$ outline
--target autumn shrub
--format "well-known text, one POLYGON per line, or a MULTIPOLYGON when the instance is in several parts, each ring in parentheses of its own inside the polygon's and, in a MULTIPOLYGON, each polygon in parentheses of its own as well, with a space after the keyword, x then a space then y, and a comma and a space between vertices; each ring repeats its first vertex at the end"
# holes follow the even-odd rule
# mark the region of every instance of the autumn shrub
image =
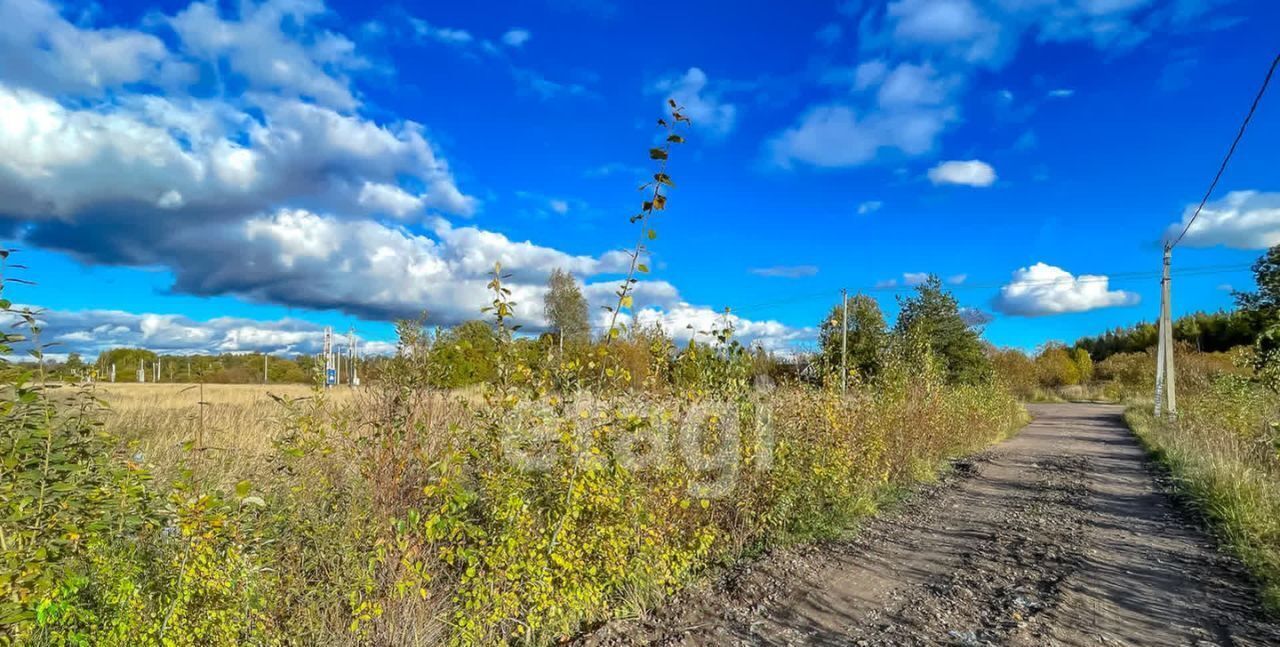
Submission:
POLYGON ((1275 393, 1245 379, 1231 375, 1221 377, 1206 389, 1181 389, 1178 418, 1173 421, 1158 421, 1151 416, 1150 403, 1130 407, 1125 417, 1146 446, 1174 473, 1177 485, 1194 500, 1224 544, 1236 554, 1262 583, 1264 602, 1275 613, 1280 613, 1280 430, 1280 400, 1275 393))

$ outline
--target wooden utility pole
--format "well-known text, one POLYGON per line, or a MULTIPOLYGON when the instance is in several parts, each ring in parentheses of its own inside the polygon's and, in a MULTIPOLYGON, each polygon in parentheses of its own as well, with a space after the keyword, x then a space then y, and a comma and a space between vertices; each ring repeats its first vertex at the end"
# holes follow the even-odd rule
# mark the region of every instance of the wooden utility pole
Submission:
POLYGON ((1171 309, 1171 245, 1164 248, 1161 287, 1161 303, 1158 327, 1157 360, 1155 391, 1154 414, 1159 419, 1166 411, 1171 416, 1176 415, 1176 375, 1174 360, 1171 309))
POLYGON ((848 376, 847 363, 847 342, 848 320, 848 306, 847 289, 842 289, 842 306, 843 312, 842 335, 842 342, 841 346, 842 352, 841 362, 842 378, 842 395, 847 393, 847 381, 848 376))
POLYGON ((268 379, 268 359, 269 355, 264 352, 264 365, 263 380, 263 384, 267 384, 269 380, 268 379))

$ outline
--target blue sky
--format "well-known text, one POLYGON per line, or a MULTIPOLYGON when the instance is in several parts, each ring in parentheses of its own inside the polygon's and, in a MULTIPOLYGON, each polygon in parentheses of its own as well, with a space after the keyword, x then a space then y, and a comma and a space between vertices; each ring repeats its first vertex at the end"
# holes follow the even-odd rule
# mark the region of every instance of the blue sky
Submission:
MULTIPOLYGON (((261 3, 97 3, 0 0, 0 224, 39 287, 12 287, 8 297, 48 309, 49 334, 68 352, 131 344, 171 351, 312 349, 322 326, 356 327, 373 342, 391 341, 390 319, 426 312, 428 322, 450 324, 479 315, 487 269, 498 259, 512 272, 519 314, 531 331, 541 328, 541 287, 554 266, 573 271, 597 306, 613 291, 647 167, 646 153, 667 96, 683 102, 694 123, 670 164, 677 185, 650 249, 652 273, 637 291, 639 320, 706 330, 728 306, 743 337, 778 349, 804 347, 842 287, 872 293, 893 317, 895 298, 926 272, 946 278, 963 305, 992 315, 985 334, 995 344, 1031 348, 1155 316, 1158 298, 1158 272, 1161 238, 1199 201, 1275 53, 1276 3, 1220 0, 921 0, 661 5, 577 0, 389 4, 278 0, 261 3)), ((1175 268, 1224 268, 1176 279, 1174 313, 1229 306, 1228 287, 1251 287, 1247 265, 1280 236, 1280 199, 1274 171, 1280 121, 1272 96, 1264 102, 1207 210, 1175 253, 1175 268)))

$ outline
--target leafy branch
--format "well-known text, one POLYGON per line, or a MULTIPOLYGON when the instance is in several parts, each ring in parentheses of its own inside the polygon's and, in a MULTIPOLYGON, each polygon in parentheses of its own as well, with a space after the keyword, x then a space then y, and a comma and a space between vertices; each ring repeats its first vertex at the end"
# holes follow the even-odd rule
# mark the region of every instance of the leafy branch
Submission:
POLYGON ((683 114, 684 107, 678 104, 672 99, 668 99, 671 120, 658 119, 657 123, 664 131, 666 135, 662 144, 649 150, 650 160, 657 162, 657 170, 652 180, 640 186, 639 190, 643 191, 651 188, 649 199, 644 201, 640 212, 630 218, 630 223, 640 223, 640 233, 634 248, 629 252, 630 262, 627 276, 615 293, 618 298, 616 306, 603 306, 612 315, 605 344, 610 344, 626 325, 617 323, 619 314, 624 308, 633 311, 633 285, 638 282, 636 272, 648 273, 650 269, 639 260, 646 251, 645 240, 656 240, 657 232, 650 225, 650 220, 657 212, 665 209, 667 198, 663 187, 674 188, 674 183, 666 171, 672 145, 684 143, 684 137, 677 132, 680 124, 691 124, 690 120, 683 114))

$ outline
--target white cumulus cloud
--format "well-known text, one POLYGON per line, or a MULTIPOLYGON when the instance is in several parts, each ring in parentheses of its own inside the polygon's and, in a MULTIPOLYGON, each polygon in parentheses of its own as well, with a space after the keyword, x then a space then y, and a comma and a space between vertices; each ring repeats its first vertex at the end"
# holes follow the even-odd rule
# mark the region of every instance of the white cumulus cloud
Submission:
POLYGON ((929 109, 877 112, 873 111, 862 117, 847 105, 832 104, 815 107, 801 117, 799 123, 784 131, 769 143, 773 159, 779 166, 788 167, 799 161, 815 167, 840 167, 855 166, 871 161, 883 150, 894 150, 911 155, 924 154, 934 148, 935 140, 954 113, 948 109, 929 109))
POLYGON ((934 185, 947 184, 962 185, 976 187, 987 187, 992 185, 997 179, 995 171, 989 164, 979 160, 956 161, 952 160, 940 163, 928 171, 928 177, 934 185))
POLYGON ((1065 270, 1041 262, 1015 271, 1011 281, 1002 288, 993 303, 994 308, 1000 312, 1009 315, 1030 317, 1087 311, 1106 307, 1135 305, 1140 301, 1137 294, 1121 290, 1109 290, 1108 277, 1099 275, 1086 275, 1074 276, 1065 270))
POLYGON ((513 28, 504 33, 501 38, 502 42, 508 46, 518 48, 523 46, 532 36, 530 30, 519 28, 513 28))
MULTIPOLYGON (((1252 191, 1232 191, 1221 199, 1207 203, 1188 230, 1181 244, 1192 247, 1224 246, 1241 249, 1263 249, 1280 244, 1280 193, 1252 191)), ((1170 225, 1165 231, 1164 240, 1168 242, 1176 238, 1192 219, 1196 205, 1190 205, 1185 209, 1181 221, 1170 225)))

